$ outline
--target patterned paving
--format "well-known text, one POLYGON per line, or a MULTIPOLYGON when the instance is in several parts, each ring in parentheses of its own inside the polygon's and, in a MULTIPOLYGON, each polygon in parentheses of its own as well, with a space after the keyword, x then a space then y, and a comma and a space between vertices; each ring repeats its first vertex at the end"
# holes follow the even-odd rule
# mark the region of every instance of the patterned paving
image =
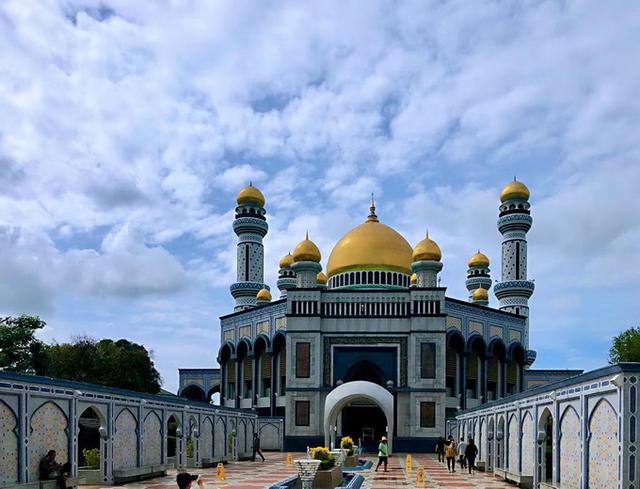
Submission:
MULTIPOLYGON (((368 489, 424 488, 449 489, 475 488, 480 489, 514 489, 515 486, 499 480, 492 476, 479 472, 471 476, 457 468, 455 473, 449 473, 445 464, 439 463, 434 455, 414 455, 414 469, 408 474, 404 468, 405 456, 399 454, 390 458, 388 472, 384 473, 381 468, 376 474, 373 469, 357 472, 366 478, 363 488, 368 489), (416 484, 416 464, 425 467, 425 484, 416 484)), ((195 469, 190 472, 200 474, 204 480, 206 489, 263 489, 278 481, 295 474, 295 466, 285 465, 285 454, 266 452, 267 462, 241 462, 228 464, 225 468, 226 481, 216 480, 215 469, 195 469)), ((128 489, 177 489, 175 482, 175 471, 164 477, 123 485, 128 489)), ((101 486, 82 486, 82 489, 101 489, 101 486)), ((304 454, 294 454, 294 458, 301 457, 304 454)), ((193 489, 198 489, 194 483, 193 489)))

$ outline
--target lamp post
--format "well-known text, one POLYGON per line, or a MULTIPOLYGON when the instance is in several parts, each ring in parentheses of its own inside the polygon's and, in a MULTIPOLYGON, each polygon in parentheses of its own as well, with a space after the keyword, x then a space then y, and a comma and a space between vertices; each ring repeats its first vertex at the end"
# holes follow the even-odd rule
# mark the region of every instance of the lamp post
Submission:
POLYGON ((300 478, 302 482, 302 489, 312 489, 316 473, 320 465, 320 460, 310 459, 295 459, 294 462, 298 469, 298 473, 300 478))

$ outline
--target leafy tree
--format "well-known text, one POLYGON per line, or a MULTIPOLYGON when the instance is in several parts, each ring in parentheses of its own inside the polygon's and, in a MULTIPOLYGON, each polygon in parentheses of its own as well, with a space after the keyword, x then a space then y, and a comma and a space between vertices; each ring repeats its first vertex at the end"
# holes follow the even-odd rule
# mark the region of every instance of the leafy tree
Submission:
POLYGON ((46 374, 46 346, 35 337, 36 332, 47 324, 37 316, 22 315, 18 317, 6 317, 0 320, 0 369, 17 372, 32 372, 41 375, 46 374))
POLYGON ((84 336, 74 338, 71 343, 56 344, 49 346, 47 350, 48 366, 48 375, 65 379, 93 383, 113 387, 152 393, 159 393, 161 385, 161 378, 153 363, 152 355, 144 346, 122 339, 115 341, 105 339, 98 341, 89 337, 84 336))
POLYGON ((613 364, 624 362, 640 362, 640 327, 633 327, 615 336, 613 339, 613 343, 609 351, 609 362, 613 364))

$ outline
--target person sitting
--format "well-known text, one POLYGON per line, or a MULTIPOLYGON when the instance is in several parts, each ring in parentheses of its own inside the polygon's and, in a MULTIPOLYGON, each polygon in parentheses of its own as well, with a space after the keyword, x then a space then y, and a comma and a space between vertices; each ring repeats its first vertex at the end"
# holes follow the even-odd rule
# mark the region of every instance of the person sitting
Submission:
POLYGON ((56 461, 57 452, 54 450, 49 450, 46 456, 41 459, 39 466, 39 472, 40 480, 56 480, 59 489, 66 489, 66 481, 71 472, 71 464, 67 463, 61 464, 56 461))

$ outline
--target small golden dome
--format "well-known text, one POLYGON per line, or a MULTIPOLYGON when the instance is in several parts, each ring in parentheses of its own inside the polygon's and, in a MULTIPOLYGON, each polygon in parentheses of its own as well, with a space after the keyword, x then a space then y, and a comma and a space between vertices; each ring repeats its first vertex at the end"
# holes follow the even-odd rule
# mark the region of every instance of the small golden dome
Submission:
POLYGON ((413 285, 417 284, 417 277, 416 273, 413 273, 410 278, 410 284, 413 285))
POLYGON ((283 256, 279 262, 279 266, 281 270, 282 269, 289 267, 294 263, 294 259, 290 252, 287 255, 283 256))
POLYGON ((370 213, 365 222, 355 227, 342 236, 332 250, 327 263, 327 273, 329 277, 350 270, 386 270, 399 272, 407 274, 411 274, 411 247, 404 237, 392 228, 380 222, 375 214, 375 206, 372 202, 370 213))
POLYGON ((468 262, 468 267, 488 267, 490 263, 489 258, 478 250, 478 252, 471 256, 468 262))
POLYGON ((478 287, 480 288, 474 290, 472 294, 472 299, 475 301, 488 301, 489 297, 488 296, 488 291, 482 287, 478 287))
POLYGON ((273 299, 269 290, 265 288, 263 288, 256 294, 256 299, 260 301, 270 301, 273 299))
POLYGON ((319 272, 317 275, 317 283, 320 284, 327 284, 327 277, 323 272, 319 272))
POLYGON ((412 255, 412 262, 423 261, 441 261, 441 251, 439 247, 436 242, 430 239, 427 233, 424 239, 419 242, 414 249, 412 255))
POLYGON ((307 232, 305 239, 298 244, 295 248, 293 252, 293 258, 295 262, 306 261, 316 262, 319 263, 321 259, 321 255, 319 250, 317 246, 310 240, 307 232))
POLYGON ((238 205, 246 203, 254 203, 259 205, 263 207, 265 204, 265 198, 261 191, 251 183, 242 189, 237 195, 236 201, 238 205))
POLYGON ((517 199, 528 200, 530 196, 529 189, 521 181, 517 181, 514 176, 514 180, 505 185, 500 194, 500 198, 501 202, 513 199, 517 199))

